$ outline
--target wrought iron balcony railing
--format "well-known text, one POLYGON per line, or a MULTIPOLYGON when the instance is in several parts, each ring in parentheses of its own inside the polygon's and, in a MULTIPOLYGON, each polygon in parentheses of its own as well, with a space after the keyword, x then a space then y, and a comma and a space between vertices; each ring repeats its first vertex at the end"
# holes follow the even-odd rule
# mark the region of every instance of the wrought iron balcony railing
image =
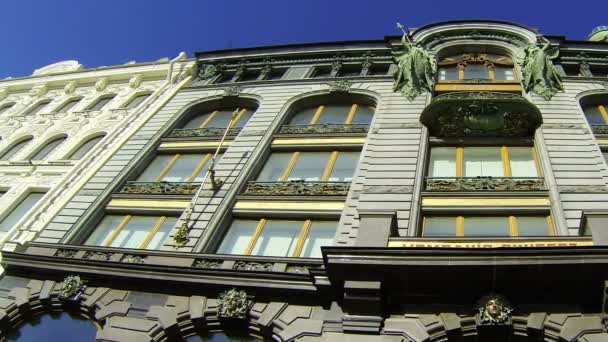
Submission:
POLYGON ((443 191, 542 191, 546 190, 543 178, 535 177, 446 177, 427 177, 426 180, 425 190, 438 192, 443 191))
POLYGON ((314 125, 283 125, 280 129, 279 134, 366 134, 369 129, 369 124, 316 124, 314 125))
POLYGON ((153 195, 194 195, 202 183, 194 182, 136 182, 130 181, 117 193, 122 194, 130 194, 153 195))
MULTIPOLYGON (((181 138, 204 137, 220 137, 224 135, 226 128, 216 127, 208 127, 206 128, 184 129, 174 129, 165 137, 172 138, 181 138)), ((226 135, 232 137, 238 135, 242 128, 231 128, 227 131, 226 135)))
POLYGON ((351 182, 317 182, 297 181, 275 182, 263 182, 249 181, 242 195, 264 196, 276 196, 278 195, 291 196, 295 195, 300 196, 347 196, 351 182))
POLYGON ((593 124, 592 126, 591 124, 592 132, 596 135, 608 135, 608 125, 601 125, 593 124))

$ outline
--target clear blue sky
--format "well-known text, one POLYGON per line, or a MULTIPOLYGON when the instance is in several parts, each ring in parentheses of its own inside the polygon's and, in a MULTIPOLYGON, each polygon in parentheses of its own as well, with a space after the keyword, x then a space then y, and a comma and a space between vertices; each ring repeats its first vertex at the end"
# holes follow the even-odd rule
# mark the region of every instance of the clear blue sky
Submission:
POLYGON ((253 46, 337 40, 381 39, 386 35, 399 34, 394 22, 400 21, 408 28, 443 20, 476 18, 510 20, 540 29, 545 35, 564 35, 571 39, 584 39, 596 25, 608 25, 608 0, 545 1, 531 0, 486 1, 390 0, 299 0, 176 0, 172 1, 144 0, 0 0, 0 36, 2 43, 0 58, 0 78, 30 75, 34 69, 62 60, 76 59, 87 67, 122 64, 131 60, 151 61, 166 57, 174 58, 180 51, 186 51, 190 57, 196 51, 253 46))

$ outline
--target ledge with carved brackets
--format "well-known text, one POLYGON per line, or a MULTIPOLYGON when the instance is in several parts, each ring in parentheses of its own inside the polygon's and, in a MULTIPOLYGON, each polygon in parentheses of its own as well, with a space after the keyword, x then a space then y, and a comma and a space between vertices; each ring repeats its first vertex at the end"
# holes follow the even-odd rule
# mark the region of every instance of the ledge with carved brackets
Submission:
POLYGON ((442 137, 518 137, 533 136, 534 132, 542 123, 542 115, 536 106, 520 95, 507 93, 489 92, 455 92, 440 95, 434 98, 432 102, 426 107, 421 115, 420 122, 428 128, 431 136, 442 137))
POLYGON ((425 184, 425 191, 433 192, 440 191, 545 191, 546 189, 543 178, 498 177, 427 177, 425 184))
POLYGON ((592 132, 596 135, 608 135, 608 125, 598 125, 594 124, 592 125, 591 126, 592 132))
MULTIPOLYGON (((174 129, 169 132, 164 138, 218 138, 223 136, 226 131, 226 128, 216 127, 208 127, 206 128, 184 129, 174 129)), ((237 136, 240 132, 242 128, 229 128, 226 134, 227 137, 233 137, 237 136)))
POLYGON ((154 195, 194 195, 202 183, 188 182, 136 182, 130 181, 116 194, 154 195))
POLYGON ((314 125, 284 125, 279 129, 278 135, 335 135, 365 136, 369 129, 369 124, 316 124, 314 125))
POLYGON ((242 194, 246 196, 347 196, 351 183, 349 182, 317 182, 297 181, 275 182, 263 182, 249 181, 246 187, 242 194))

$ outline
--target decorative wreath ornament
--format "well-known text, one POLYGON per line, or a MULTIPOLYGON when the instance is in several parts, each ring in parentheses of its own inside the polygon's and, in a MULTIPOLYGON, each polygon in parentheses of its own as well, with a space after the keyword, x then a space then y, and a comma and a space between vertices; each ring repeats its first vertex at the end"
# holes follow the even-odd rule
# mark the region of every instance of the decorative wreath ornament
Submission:
POLYGON ((492 325, 505 324, 510 320, 513 309, 509 302, 503 295, 491 294, 490 295, 484 296, 478 303, 477 309, 480 323, 486 325, 492 325))

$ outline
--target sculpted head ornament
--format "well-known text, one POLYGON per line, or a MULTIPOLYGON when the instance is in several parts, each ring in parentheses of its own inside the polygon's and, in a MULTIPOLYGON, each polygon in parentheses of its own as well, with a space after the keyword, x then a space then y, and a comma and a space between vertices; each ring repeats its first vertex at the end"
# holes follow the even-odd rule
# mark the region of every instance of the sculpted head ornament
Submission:
POLYGON ((477 309, 480 323, 486 325, 492 325, 508 323, 511 317, 511 312, 514 310, 504 296, 493 294, 483 297, 478 303, 477 309))

